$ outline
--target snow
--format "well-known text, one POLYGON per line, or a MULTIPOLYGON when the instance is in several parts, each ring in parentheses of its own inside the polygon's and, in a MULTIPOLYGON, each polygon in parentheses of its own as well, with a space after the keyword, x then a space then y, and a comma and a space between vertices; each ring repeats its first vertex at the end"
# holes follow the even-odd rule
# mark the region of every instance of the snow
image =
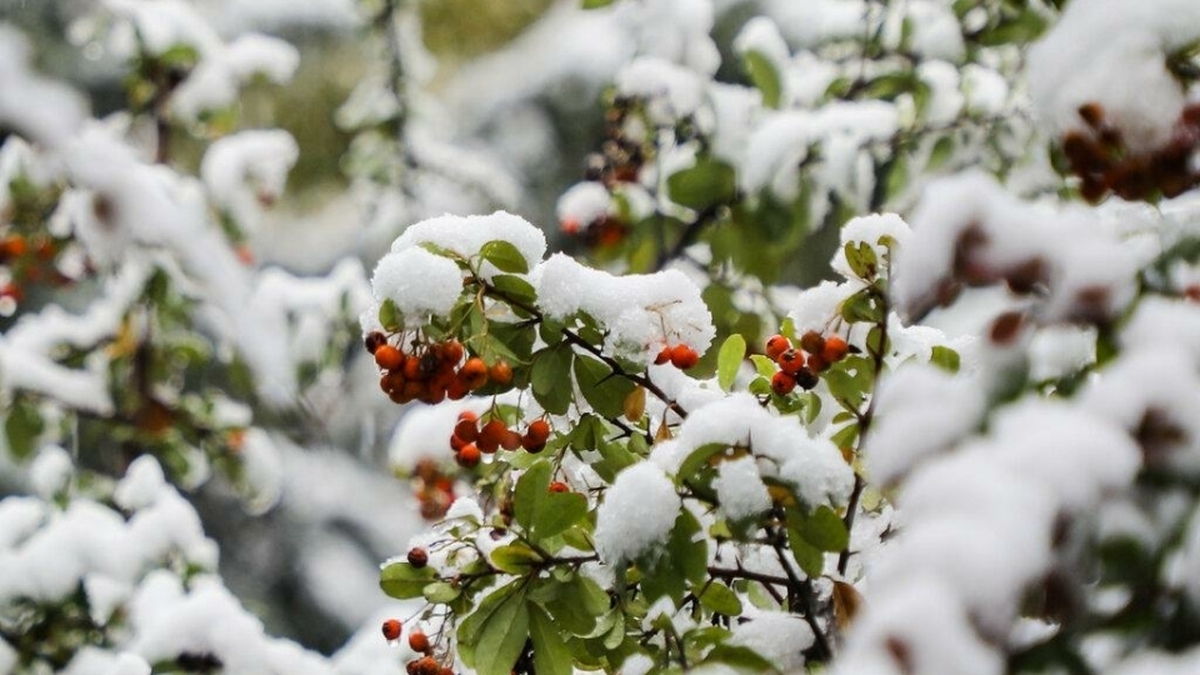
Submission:
POLYGON ((657 124, 671 124, 680 119, 696 113, 704 101, 704 80, 693 71, 660 58, 652 57, 639 57, 619 73, 616 81, 617 91, 626 96, 642 98, 647 101, 647 112, 651 120, 657 124))
POLYGON ((200 174, 216 206, 227 211, 239 226, 252 232, 257 229, 259 212, 263 206, 273 204, 283 193, 288 173, 299 157, 298 145, 288 132, 276 129, 243 131, 217 140, 206 151, 200 169, 200 174))
POLYGON ((782 672, 795 672, 802 668, 804 663, 802 652, 813 645, 815 637, 811 628, 801 617, 783 612, 773 612, 752 610, 743 615, 748 621, 740 622, 732 627, 733 636, 730 643, 751 648, 782 672))
POLYGON ((133 461, 127 469, 126 474, 114 492, 114 503, 128 511, 136 511, 152 505, 162 493, 166 484, 165 478, 160 465, 152 457, 144 456, 133 461))
POLYGON ((840 246, 834 254, 831 264, 833 270, 848 279, 858 278, 846 260, 844 248, 849 243, 866 243, 871 247, 879 264, 879 275, 886 276, 886 262, 891 256, 889 249, 895 246, 902 247, 912 233, 909 227, 897 214, 874 214, 856 217, 847 222, 840 231, 840 246), (886 246, 883 242, 884 237, 891 240, 886 246))
POLYGON ((87 104, 83 98, 68 88, 52 81, 38 76, 29 71, 30 49, 28 41, 15 28, 0 24, 0 126, 8 126, 35 143, 51 146, 74 133, 88 116, 87 104))
POLYGON ((414 247, 387 254, 379 262, 372 275, 372 288, 377 304, 391 299, 406 323, 423 324, 431 316, 447 316, 463 292, 463 274, 456 263, 452 260, 419 247, 414 247))
POLYGON ((606 564, 615 565, 634 560, 662 545, 667 539, 683 504, 672 482, 662 470, 651 462, 640 462, 629 467, 618 474, 597 511, 597 521, 594 537, 597 552, 606 564))
MULTIPOLYGON (((520 217, 503 211, 498 211, 490 215, 454 216, 448 214, 428 219, 409 226, 392 244, 390 251, 394 254, 425 244, 432 244, 440 249, 452 252, 465 259, 476 256, 485 244, 494 240, 507 241, 517 248, 529 268, 533 268, 542 260, 546 250, 546 241, 543 232, 520 217)), ((481 265, 481 274, 486 279, 491 279, 499 271, 489 263, 481 265)))
POLYGON ((680 270, 670 269, 651 274, 618 276, 586 267, 565 254, 554 254, 542 265, 535 284, 542 310, 550 318, 563 319, 584 311, 608 330, 604 346, 606 353, 619 355, 636 363, 649 364, 664 346, 685 344, 703 355, 716 335, 711 316, 701 297, 699 288, 680 270))
POLYGON ((422 458, 427 458, 447 462, 453 461, 453 452, 449 441, 460 413, 469 410, 480 416, 489 408, 489 400, 468 397, 460 401, 450 401, 436 406, 418 407, 407 412, 396 427, 388 444, 388 462, 395 470, 411 472, 422 458))
POLYGON ((1080 207, 1053 210, 1024 202, 1002 189, 995 180, 977 171, 932 182, 909 221, 914 231, 909 244, 898 252, 894 290, 902 306, 911 314, 920 315, 932 307, 943 287, 955 278, 972 285, 995 283, 1012 275, 1028 284, 1030 275, 1049 288, 1036 310, 1045 322, 1097 320, 1116 316, 1132 299, 1136 291, 1136 271, 1142 261, 1131 257, 1122 237, 1107 227, 1094 211, 1080 207))
POLYGON ((1187 93, 1167 67, 1167 56, 1193 41, 1200 32, 1200 6, 1189 0, 1164 0, 1152 4, 1133 0, 1082 0, 1070 3, 1055 24, 1028 52, 1029 89, 1040 120, 1050 135, 1061 135, 1071 130, 1088 131, 1077 110, 1085 103, 1097 103, 1103 108, 1106 121, 1120 130, 1127 145, 1136 152, 1155 149, 1165 144, 1185 104, 1187 93))
POLYGON ((717 478, 714 485, 717 492, 720 511, 729 519, 735 521, 743 521, 758 515, 770 508, 771 504, 770 498, 753 457, 748 456, 723 462, 719 465, 717 478))
POLYGON ((601 182, 585 181, 576 184, 567 189, 558 199, 556 207, 556 214, 560 223, 565 227, 567 223, 572 222, 581 230, 613 212, 611 195, 601 182))
POLYGON ((50 500, 67 488, 71 481, 74 465, 69 454, 63 448, 56 446, 46 446, 41 449, 30 468, 30 481, 36 494, 45 500, 50 500))

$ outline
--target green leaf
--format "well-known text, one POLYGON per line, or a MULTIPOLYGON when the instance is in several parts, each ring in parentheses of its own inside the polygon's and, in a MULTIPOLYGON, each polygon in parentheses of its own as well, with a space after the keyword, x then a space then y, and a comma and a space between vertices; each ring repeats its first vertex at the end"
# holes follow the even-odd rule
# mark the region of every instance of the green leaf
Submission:
POLYGON ((676 474, 676 482, 680 484, 691 478, 714 456, 725 451, 729 446, 722 443, 707 443, 694 450, 685 458, 676 474))
POLYGON ((806 515, 795 509, 789 509, 787 516, 788 527, 795 530, 804 540, 821 551, 834 552, 841 552, 849 545, 849 534, 843 522, 830 507, 822 505, 810 515, 806 515))
POLYGON ((538 352, 533 355, 531 374, 531 385, 535 399, 547 412, 560 415, 567 412, 573 397, 573 388, 571 375, 574 353, 569 343, 563 342, 553 347, 549 347, 538 352))
POLYGON ((582 0, 582 5, 583 9, 596 9, 605 7, 612 4, 616 0, 582 0))
POLYGON ((423 591, 423 595, 428 602, 435 604, 448 604, 458 599, 462 594, 461 588, 454 585, 448 582, 434 582, 426 585, 423 591))
POLYGON ((608 612, 611 604, 609 596, 597 583, 580 574, 576 574, 571 580, 561 585, 557 596, 543 603, 542 606, 562 629, 574 635, 582 637, 592 635, 597 627, 597 618, 608 612))
POLYGON ((756 50, 751 50, 743 54, 743 65, 753 85, 761 92, 764 105, 769 108, 780 108, 782 93, 782 83, 780 74, 772 62, 763 54, 756 50))
POLYGON ((732 334, 725 340, 719 352, 717 369, 719 386, 726 391, 730 391, 740 366, 744 359, 746 350, 746 340, 741 334, 732 334))
POLYGON ((758 375, 768 378, 772 378, 778 369, 777 365, 773 360, 766 356, 761 354, 753 354, 749 356, 755 368, 758 375))
POLYGON ((519 250, 510 242, 503 240, 493 240, 484 244, 480 251, 481 257, 503 272, 510 273, 525 274, 529 271, 528 263, 519 250))
POLYGON ((480 603, 480 607, 460 624, 458 634, 460 645, 470 648, 460 651, 464 659, 480 675, 507 675, 512 669, 524 647, 529 627, 529 612, 524 592, 517 586, 526 580, 518 579, 492 593, 480 603))
POLYGON ((733 168, 723 162, 706 158, 699 158, 694 166, 672 174, 667 180, 668 194, 673 202, 699 211, 718 204, 731 202, 736 195, 736 180, 733 168))
POLYGON ((563 637, 550 617, 540 608, 535 605, 529 608, 530 622, 530 637, 533 643, 534 657, 534 671, 540 675, 570 675, 573 671, 573 659, 563 637))
POLYGON ((389 596, 398 599, 405 599, 421 597, 427 584, 436 578, 436 572, 431 567, 416 568, 406 562, 398 562, 387 566, 381 571, 380 580, 380 587, 389 596))
POLYGON ((390 332, 396 332, 404 329, 404 325, 401 316, 394 302, 390 299, 385 299, 381 304, 379 309, 378 318, 381 325, 384 329, 390 332))
POLYGON ((614 376, 612 369, 601 361, 588 356, 579 355, 575 357, 574 370, 579 387, 584 398, 598 414, 608 418, 616 418, 624 415, 624 404, 626 397, 634 390, 635 384, 622 377, 614 376))
POLYGON ((878 262, 874 249, 867 242, 848 242, 843 246, 843 251, 850 269, 859 279, 870 280, 877 274, 878 262))
POLYGON ((742 612, 742 604, 737 595, 725 585, 713 582, 708 584, 699 597, 701 605, 712 612, 728 616, 739 616, 742 612))
POLYGON ((537 298, 536 289, 527 281, 521 277, 508 274, 494 275, 490 283, 495 288, 501 292, 507 297, 527 305, 535 305, 537 298))
POLYGON ((789 544, 793 557, 803 572, 811 578, 819 577, 823 571, 824 561, 824 555, 822 551, 808 542, 794 529, 790 527, 787 530, 789 544))
POLYGON ((9 450, 16 459, 25 459, 31 456, 36 449, 38 439, 44 429, 44 423, 36 405, 20 397, 14 403, 5 421, 5 432, 9 450))
POLYGON ((527 575, 537 567, 543 560, 542 556, 525 544, 518 542, 495 548, 489 556, 493 565, 499 570, 516 575, 527 575))
POLYGON ((587 512, 587 500, 583 495, 576 493, 554 493, 548 489, 552 471, 550 460, 542 459, 530 466, 517 482, 514 504, 514 519, 523 526, 535 542, 556 536, 579 521, 587 512))
POLYGON ((930 362, 952 373, 958 373, 960 366, 960 356, 955 350, 941 345, 933 346, 930 362))
POLYGON ((933 172, 945 165, 953 155, 955 147, 955 142, 952 136, 947 135, 939 138, 933 147, 930 153, 926 168, 926 172, 933 172))
POLYGON ((844 300, 841 307, 841 315, 847 321, 853 323, 881 323, 883 319, 883 311, 874 294, 876 292, 869 286, 857 292, 844 300))

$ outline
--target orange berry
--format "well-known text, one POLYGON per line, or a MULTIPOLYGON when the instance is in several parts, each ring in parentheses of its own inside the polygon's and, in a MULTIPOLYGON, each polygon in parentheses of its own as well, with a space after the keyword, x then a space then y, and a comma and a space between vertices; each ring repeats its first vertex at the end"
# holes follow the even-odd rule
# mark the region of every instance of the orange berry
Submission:
POLYGON ((456 455, 456 462, 461 466, 465 468, 472 468, 478 465, 481 460, 481 452, 479 447, 475 444, 466 444, 456 455))
POLYGON ((456 452, 460 451, 464 447, 471 442, 462 438, 456 433, 451 435, 450 440, 450 447, 456 452))
POLYGON ((382 628, 382 632, 386 640, 393 641, 399 639, 402 631, 402 625, 400 621, 394 618, 383 621, 382 628))
POLYGON ((467 409, 460 412, 457 417, 458 421, 468 420, 474 423, 478 418, 477 414, 471 410, 467 409))
POLYGON ((424 568, 428 563, 428 553, 423 547, 414 547, 407 553, 407 561, 415 568, 424 568))
POLYGON ((380 346, 386 345, 386 337, 381 331, 373 331, 364 336, 364 346, 369 353, 374 354, 380 346))
POLYGON ((482 451, 489 453, 495 452, 503 442, 508 432, 507 428, 503 421, 499 419, 492 419, 481 428, 476 441, 482 451))
POLYGON ((543 419, 538 419, 531 422, 527 430, 527 436, 537 442, 544 443, 549 439, 550 433, 550 427, 548 422, 543 419))
POLYGON ((508 429, 501 443, 501 447, 510 451, 520 448, 522 444, 522 436, 516 432, 508 429))
POLYGON ((797 382, 795 378, 787 373, 780 371, 774 374, 771 381, 771 389, 777 394, 781 396, 786 395, 792 392, 796 386, 797 382))
POLYGON ((656 356, 654 361, 655 365, 661 365, 671 361, 672 359, 672 348, 669 346, 664 346, 660 352, 656 356))
POLYGON ((513 374, 511 366, 505 361, 499 360, 490 367, 489 372, 489 376, 492 381, 502 386, 507 385, 512 381, 513 374))
POLYGON ((13 257, 21 257, 25 255, 28 249, 26 241, 23 236, 18 234, 10 237, 6 243, 6 247, 9 254, 13 257))
POLYGON ((457 378, 455 378, 446 386, 447 398, 454 401, 463 399, 469 392, 465 384, 457 378))
POLYGON ((465 441, 470 442, 477 440, 478 436, 478 429, 476 425, 476 420, 472 414, 470 419, 462 419, 454 426, 453 434, 457 436, 465 441))
POLYGON ((423 631, 415 630, 408 635, 408 642, 411 649, 416 652, 423 653, 427 653, 431 651, 431 645, 428 638, 423 631))
POLYGON ((692 348, 684 344, 677 344, 671 350, 671 355, 670 360, 675 367, 681 370, 686 370, 695 366, 699 360, 699 354, 692 348))
POLYGON ((809 354, 807 361, 807 367, 813 371, 818 373, 827 370, 830 366, 830 362, 824 358, 821 354, 809 354))
POLYGON ((793 376, 804 366, 805 362, 803 353, 794 349, 787 349, 775 360, 782 371, 793 376))
POLYGON ((394 370, 400 367, 404 358, 403 352, 391 345, 384 344, 378 346, 374 353, 375 361, 380 368, 387 370, 394 370))
POLYGON ((777 334, 770 337, 765 344, 765 352, 767 356, 773 360, 777 359, 784 351, 791 348, 790 341, 782 335, 777 334))
POLYGON ((530 453, 534 454, 539 453, 545 448, 545 441, 540 441, 533 437, 531 437, 528 433, 522 436, 521 444, 524 449, 530 453))
POLYGON ((458 376, 465 386, 470 390, 475 390, 481 388, 487 383, 488 375, 488 370, 483 360, 477 357, 469 358, 459 371, 458 376))
POLYGON ((457 364, 462 358, 464 354, 464 349, 462 344, 456 340, 452 340, 444 343, 443 348, 442 357, 445 362, 452 364, 457 364))
POLYGON ((819 332, 810 330, 805 333, 801 338, 800 343, 802 349, 809 354, 820 354, 824 348, 825 340, 819 332))
POLYGON ((819 352, 825 361, 831 362, 836 362, 842 360, 849 353, 849 346, 843 338, 837 335, 833 335, 825 339, 823 349, 819 352))
POLYGON ((554 481, 549 484, 549 491, 553 493, 565 493, 570 491, 569 486, 565 483, 561 481, 554 481))
POLYGON ((425 375, 422 371, 421 364, 421 359, 412 354, 403 362, 402 366, 405 377, 410 380, 417 381, 425 379, 425 375))
POLYGON ((437 675, 455 675, 453 669, 447 666, 442 666, 438 671, 437 675))

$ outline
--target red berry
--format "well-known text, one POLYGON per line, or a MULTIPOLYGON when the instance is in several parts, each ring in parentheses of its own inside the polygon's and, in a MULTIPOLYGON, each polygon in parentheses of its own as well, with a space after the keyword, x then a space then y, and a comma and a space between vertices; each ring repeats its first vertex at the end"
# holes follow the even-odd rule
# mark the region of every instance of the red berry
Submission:
POLYGON ((377 347, 374 353, 375 359, 378 366, 386 370, 393 370, 399 368, 402 364, 404 360, 404 354, 400 350, 393 346, 385 344, 377 347))
POLYGON ((797 382, 793 376, 781 371, 775 373, 771 381, 771 387, 774 392, 781 396, 786 395, 792 392, 796 386, 797 382))
POLYGON ((846 341, 839 336, 834 335, 825 339, 823 349, 819 352, 824 360, 831 363, 839 361, 847 355, 849 351, 849 347, 846 341))
POLYGON ((561 481, 554 481, 549 484, 549 491, 553 493, 565 493, 570 491, 569 486, 565 483, 561 481))
POLYGON ((364 336, 364 346, 369 353, 374 354, 380 346, 386 345, 386 337, 381 331, 373 331, 364 336))
POLYGON ((492 381, 502 386, 509 384, 512 380, 513 374, 511 366, 506 361, 500 360, 493 364, 489 370, 489 376, 492 381))
POLYGON ((543 419, 537 419, 530 423, 526 434, 532 439, 539 442, 544 443, 549 439, 550 433, 550 427, 548 422, 543 419))
POLYGON ((671 350, 671 361, 673 365, 681 370, 686 370, 695 366, 699 360, 699 355, 695 350, 688 346, 683 344, 677 344, 671 350))
POLYGON ((472 468, 478 465, 481 460, 481 452, 479 448, 476 444, 471 443, 463 447, 456 455, 456 462, 461 466, 465 468, 472 468))
POLYGON ((801 337, 800 344, 802 349, 809 354, 817 354, 821 353, 824 347, 825 340, 819 332, 815 331, 808 331, 801 337))
POLYGON ((453 451, 457 453, 470 442, 462 438, 456 434, 452 434, 450 438, 450 446, 453 451))
POLYGON ((488 370, 483 360, 477 357, 469 358, 459 371, 458 376, 460 379, 469 390, 475 390, 481 388, 487 383, 488 377, 488 370))
POLYGON ((765 344, 765 352, 767 356, 773 360, 777 359, 784 351, 791 348, 789 340, 782 335, 776 334, 769 338, 765 344))
POLYGON ((794 349, 787 349, 776 360, 781 370, 789 375, 794 376, 805 363, 803 353, 794 349))
POLYGON ((457 417, 458 421, 462 421, 467 420, 471 422, 476 422, 478 418, 475 412, 471 410, 464 410, 459 413, 457 417))
POLYGON ((424 632, 417 630, 413 630, 408 637, 408 642, 411 649, 416 652, 421 653, 427 653, 431 651, 431 645, 428 638, 424 632))
POLYGON ((509 429, 500 444, 503 449, 511 451, 520 448, 522 444, 522 436, 516 432, 509 429))
POLYGON ((448 363, 453 364, 457 364, 462 358, 464 354, 464 349, 461 343, 456 340, 451 340, 444 344, 442 355, 444 360, 448 363))
POLYGON ((807 361, 807 367, 813 371, 818 373, 827 370, 830 366, 830 362, 824 358, 821 354, 809 354, 807 361))
POLYGON ((672 348, 669 346, 664 346, 656 356, 654 361, 655 365, 662 365, 672 360, 672 348))
POLYGON ((394 618, 383 621, 382 628, 382 632, 386 640, 393 641, 399 639, 402 631, 402 625, 400 621, 394 618))
POLYGON ((508 432, 507 428, 503 421, 499 419, 492 419, 480 429, 476 443, 481 451, 491 454, 495 452, 503 443, 508 432))
POLYGON ((462 419, 455 425, 453 433, 460 438, 468 442, 472 442, 476 440, 478 436, 478 429, 473 414, 471 419, 462 419))
POLYGON ((414 547, 407 553, 407 561, 415 568, 424 568, 428 563, 428 553, 423 547, 414 547))

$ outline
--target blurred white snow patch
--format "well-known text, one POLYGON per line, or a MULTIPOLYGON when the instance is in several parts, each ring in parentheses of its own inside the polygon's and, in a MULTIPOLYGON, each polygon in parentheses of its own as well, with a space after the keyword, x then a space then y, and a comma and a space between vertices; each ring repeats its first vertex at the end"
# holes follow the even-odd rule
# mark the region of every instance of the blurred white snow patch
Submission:
POLYGON ((723 462, 718 466, 718 474, 715 483, 720 509, 725 516, 733 521, 742 521, 755 516, 770 508, 771 500, 754 459, 749 456, 723 462))
POLYGON ((595 537, 596 548, 602 559, 610 565, 632 560, 666 541, 683 504, 673 483, 662 470, 651 462, 641 462, 623 470, 616 478, 598 509, 595 537))
POLYGON ((704 102, 705 82, 696 72, 661 58, 651 57, 638 57, 618 74, 616 82, 617 91, 622 95, 644 99, 647 103, 647 113, 653 121, 662 124, 670 124, 681 118, 694 114, 704 102))
POLYGON ((648 364, 665 345, 685 344, 703 355, 716 335, 711 316, 698 287, 682 271, 670 269, 652 274, 615 276, 606 272, 585 267, 567 255, 555 254, 542 265, 536 284, 541 308, 551 318, 563 318, 584 310, 609 330, 604 345, 606 352, 620 355, 637 363, 648 364))
POLYGON ((66 489, 71 479, 74 466, 72 459, 65 449, 56 445, 50 445, 42 448, 30 467, 30 480, 35 494, 46 500, 51 500, 57 495, 66 489))
POLYGON ((85 100, 70 88, 34 74, 28 70, 31 52, 28 41, 19 31, 7 25, 0 24, 0 125, 12 128, 32 142, 55 148, 66 142, 77 131, 90 114, 85 100))
POLYGON ((279 449, 268 432, 260 428, 250 428, 244 434, 242 447, 239 456, 248 499, 244 504, 248 511, 254 514, 261 514, 271 509, 279 500, 282 491, 283 479, 283 461, 279 449))
POLYGON ((572 220, 579 228, 586 228, 591 224, 613 212, 612 198, 604 184, 594 181, 585 181, 573 185, 559 197, 556 207, 556 214, 560 222, 565 228, 572 220))
POLYGON ((629 657, 622 663, 620 671, 622 675, 646 675, 655 665, 654 661, 647 655, 640 653, 635 653, 629 657))
POLYGON ((1103 108, 1105 121, 1120 130, 1126 143, 1134 152, 1154 149, 1166 144, 1189 96, 1168 66, 1168 56, 1200 37, 1200 4, 1189 0, 1161 0, 1149 4, 1140 0, 1077 0, 1069 4, 1051 30, 1029 50, 1026 72, 1035 108, 1050 135, 1060 135, 1072 130, 1088 129, 1077 111, 1085 103, 1097 103, 1103 108))
POLYGON ((20 660, 20 656, 14 648, 9 644, 7 640, 0 640, 0 673, 7 675, 15 672, 20 660))
POLYGON ((463 291, 462 272, 454 261, 420 247, 410 247, 386 254, 379 262, 372 275, 372 287, 376 302, 381 304, 390 299, 402 315, 405 322, 419 324, 427 320, 429 316, 447 316, 463 291))
POLYGON ((48 513, 47 505, 41 500, 33 497, 15 496, 10 496, 0 501, 0 550, 12 549, 35 532, 42 524, 48 513))
POLYGON ((1185 652, 1179 653, 1172 653, 1156 651, 1141 651, 1116 664, 1105 670, 1106 675, 1192 675, 1200 671, 1200 648, 1193 648, 1185 652))
POLYGON ((792 0, 766 0, 763 4, 765 13, 775 18, 778 24, 787 34, 788 39, 803 47, 814 47, 828 40, 856 37, 862 33, 863 18, 867 15, 868 3, 863 0, 806 0, 799 2, 792 0))
POLYGON ((341 675, 405 675, 405 661, 398 655, 396 646, 381 638, 380 627, 383 621, 418 610, 417 605, 402 612, 394 608, 373 613, 338 651, 329 658, 334 673, 341 675))
POLYGON ((873 480, 885 485, 895 480, 932 455, 949 450, 954 443, 974 431, 981 421, 985 406, 984 391, 979 382, 964 375, 955 375, 933 365, 910 363, 884 378, 877 393, 877 412, 874 425, 864 442, 873 480))
POLYGON ((854 485, 854 472, 843 456, 840 450, 831 440, 824 438, 810 438, 802 430, 795 442, 792 455, 779 467, 778 476, 793 486, 800 500, 813 507, 828 503, 838 508, 847 504, 854 485))
POLYGON ((859 289, 850 284, 840 283, 829 280, 823 280, 817 285, 803 290, 791 303, 792 309, 788 315, 794 325, 796 332, 800 334, 813 330, 824 333, 831 317, 837 316, 842 302, 859 289))
MULTIPOLYGON (((150 664, 140 656, 129 652, 115 652, 88 645, 79 650, 70 661, 62 674, 67 675, 149 675, 152 671, 150 664)), ((1 669, 0 672, 9 672, 1 669)))
POLYGON ((254 33, 248 33, 238 37, 227 45, 219 42, 205 50, 199 63, 173 94, 170 100, 170 110, 186 119, 198 119, 203 113, 222 109, 235 104, 239 87, 246 85, 256 77, 261 77, 275 84, 285 84, 291 79, 299 63, 299 52, 289 43, 281 39, 254 33))
POLYGON ((972 63, 961 67, 962 86, 967 108, 973 112, 982 115, 996 115, 1002 112, 1010 96, 1010 89, 1008 80, 1001 74, 987 67, 972 63))
POLYGON ((151 455, 143 455, 132 462, 127 469, 125 475, 118 484, 113 495, 114 502, 124 510, 133 511, 143 509, 155 503, 164 490, 168 489, 162 469, 158 462, 151 455))
POLYGON ((904 673, 919 673, 931 675, 1000 675, 1004 670, 1002 657, 975 633, 966 609, 947 586, 930 575, 921 575, 905 583, 889 587, 877 586, 865 611, 857 620, 847 639, 843 652, 830 670, 830 675, 857 675, 863 673, 878 675, 900 675, 904 673))
POLYGON ((133 593, 133 585, 126 581, 116 579, 100 574, 87 574, 82 581, 88 604, 89 615, 96 624, 102 626, 107 625, 113 614, 133 593))
POLYGON ((294 138, 283 129, 243 131, 217 140, 207 150, 201 163, 200 174, 215 204, 229 213, 239 226, 253 233, 258 230, 260 209, 274 203, 283 193, 288 173, 299 157, 299 148, 294 138))
POLYGON ((241 33, 247 30, 266 29, 273 31, 286 28, 305 27, 342 30, 360 25, 362 20, 359 10, 354 0, 307 0, 299 4, 293 0, 195 0, 207 19, 224 35, 241 33))
POLYGON ((402 471, 412 471, 421 459, 427 458, 442 462, 450 462, 454 456, 449 442, 460 413, 467 410, 479 415, 489 408, 489 400, 467 397, 460 401, 448 401, 435 406, 421 406, 411 407, 397 426, 388 445, 388 461, 393 468, 402 471))
POLYGON ((1063 377, 1077 372, 1096 361, 1096 328, 1070 325, 1054 325, 1041 328, 1034 334, 1029 345, 1030 369, 1030 379, 1036 382, 1063 377))
POLYGON ((804 660, 802 652, 812 646, 816 638, 809 625, 799 616, 782 612, 774 612, 751 609, 742 616, 750 620, 738 623, 732 627, 733 634, 731 644, 748 647, 771 663, 781 672, 796 672, 804 666, 804 660))
POLYGON ((907 13, 905 25, 911 26, 911 50, 929 59, 939 59, 952 62, 956 62, 962 58, 965 52, 962 27, 951 4, 940 0, 910 0, 906 7, 907 13))

